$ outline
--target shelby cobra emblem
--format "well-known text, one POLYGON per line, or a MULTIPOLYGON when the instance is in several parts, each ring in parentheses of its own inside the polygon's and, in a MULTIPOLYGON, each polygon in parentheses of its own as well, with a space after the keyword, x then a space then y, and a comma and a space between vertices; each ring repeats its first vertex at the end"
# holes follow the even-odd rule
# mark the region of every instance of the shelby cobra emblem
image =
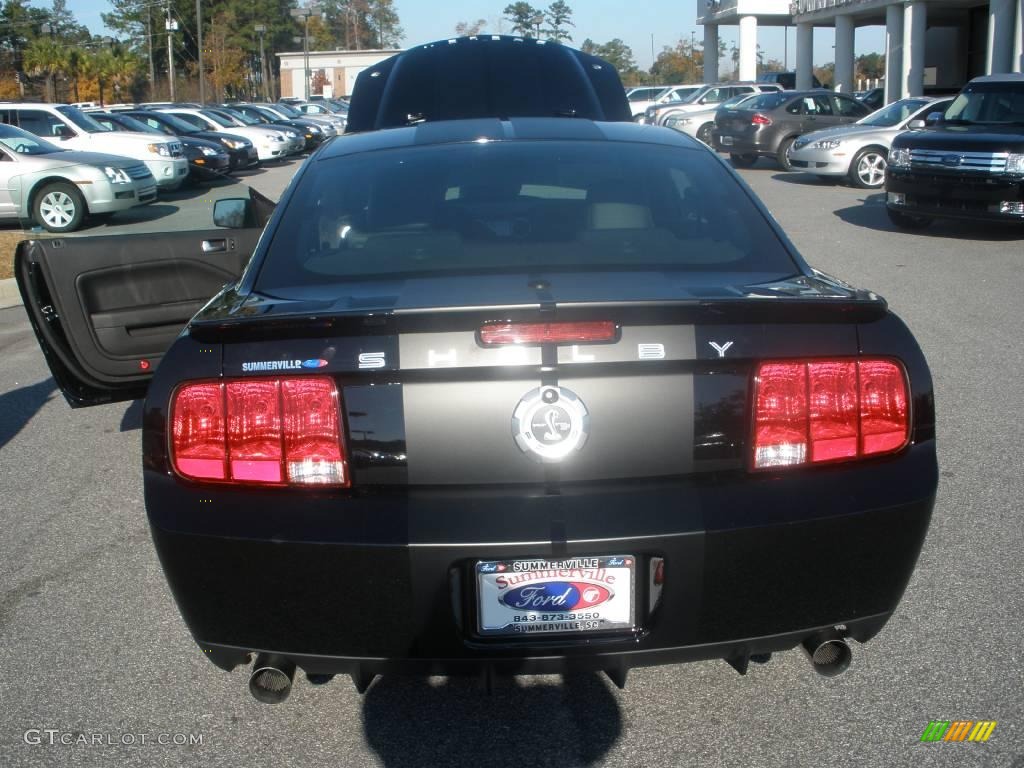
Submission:
POLYGON ((554 386, 545 386, 533 390, 525 395, 516 406, 512 419, 512 432, 517 444, 523 452, 540 462, 548 463, 559 462, 584 445, 589 431, 589 416, 586 408, 576 394, 565 388, 554 386))

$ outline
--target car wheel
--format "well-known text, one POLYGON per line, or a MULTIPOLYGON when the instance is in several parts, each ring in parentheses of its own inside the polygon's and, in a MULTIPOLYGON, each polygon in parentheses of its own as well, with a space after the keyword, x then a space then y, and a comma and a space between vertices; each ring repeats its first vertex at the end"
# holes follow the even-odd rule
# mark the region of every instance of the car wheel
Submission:
POLYGON ((710 122, 701 126, 696 133, 696 138, 711 147, 712 141, 712 132, 714 124, 710 122))
POLYGON ((869 189, 876 189, 884 186, 887 153, 879 148, 868 147, 857 153, 850 166, 849 177, 852 184, 858 188, 869 189))
POLYGON ((794 138, 787 138, 782 141, 778 148, 776 158, 779 164, 785 172, 793 170, 788 154, 794 142, 794 138))
POLYGON ((928 226, 932 221, 929 217, 911 215, 907 214, 887 208, 887 213, 891 222, 898 228, 912 230, 922 229, 928 226))
POLYGON ((49 232, 60 233, 72 232, 80 226, 86 212, 85 202, 78 190, 71 183, 57 182, 46 185, 35 197, 33 212, 35 221, 49 232))
POLYGON ((733 165, 738 168, 749 168, 756 164, 758 158, 756 154, 752 153, 736 154, 730 154, 730 160, 733 165))

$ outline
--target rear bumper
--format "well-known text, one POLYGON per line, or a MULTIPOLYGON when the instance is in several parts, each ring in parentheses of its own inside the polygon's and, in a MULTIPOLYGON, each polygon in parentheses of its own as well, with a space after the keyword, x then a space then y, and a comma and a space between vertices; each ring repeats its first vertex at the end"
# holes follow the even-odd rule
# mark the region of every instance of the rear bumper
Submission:
POLYGON ((342 498, 196 489, 147 469, 146 496, 154 541, 177 603, 194 637, 214 663, 230 669, 256 650, 278 652, 312 673, 408 670, 451 674, 482 669, 516 672, 553 672, 580 669, 616 669, 710 658, 736 658, 790 648, 819 628, 845 625, 853 638, 867 641, 880 629, 898 604, 923 542, 933 506, 937 472, 931 440, 896 458, 853 469, 826 469, 789 476, 736 477, 734 483, 652 482, 565 488, 560 496, 545 495, 542 489, 412 489, 342 498), (483 639, 476 632, 476 597, 473 566, 478 559, 553 558, 615 554, 637 557, 636 629, 626 634, 483 639), (659 594, 652 581, 651 558, 664 558, 664 585, 659 594))

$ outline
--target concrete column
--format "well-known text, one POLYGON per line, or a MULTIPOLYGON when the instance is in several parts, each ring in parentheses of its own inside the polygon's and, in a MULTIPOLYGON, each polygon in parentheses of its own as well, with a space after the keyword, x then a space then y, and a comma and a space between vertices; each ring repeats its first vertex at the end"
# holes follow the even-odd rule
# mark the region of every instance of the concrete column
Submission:
POLYGON ((738 80, 743 81, 756 81, 757 51, 757 18, 753 16, 745 16, 740 18, 739 29, 739 69, 738 80))
POLYGON ((900 5, 894 4, 886 7, 886 55, 885 100, 887 104, 903 98, 902 80, 903 52, 903 9, 900 5))
POLYGON ((989 0, 989 12, 988 35, 986 57, 986 74, 1010 72, 1014 41, 1013 37, 1015 29, 1017 4, 1014 0, 989 0))
POLYGON ((854 76, 854 26, 852 17, 848 15, 839 15, 835 17, 834 90, 849 93, 854 90, 853 84, 854 76))
POLYGON ((704 24, 704 57, 703 80, 706 83, 711 83, 718 82, 719 78, 718 71, 718 58, 719 48, 718 25, 714 24, 704 24))
POLYGON ((1018 73, 1024 72, 1024 0, 1018 0, 1016 9, 1014 30, 1013 35, 1013 46, 1011 66, 1011 71, 1018 73))
POLYGON ((903 96, 923 96, 923 76, 927 22, 926 3, 921 0, 915 0, 906 4, 904 8, 902 80, 903 84, 903 96))
POLYGON ((796 45, 795 88, 799 90, 807 90, 813 87, 813 25, 809 23, 801 23, 797 24, 796 45))

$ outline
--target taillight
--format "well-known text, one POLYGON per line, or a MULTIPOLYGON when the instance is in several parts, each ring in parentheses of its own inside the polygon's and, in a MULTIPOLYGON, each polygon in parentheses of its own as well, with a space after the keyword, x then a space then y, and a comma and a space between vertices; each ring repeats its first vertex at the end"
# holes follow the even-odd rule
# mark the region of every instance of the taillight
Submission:
POLYGON ((327 377, 306 376, 271 379, 259 378, 187 384, 177 390, 171 406, 171 458, 174 471, 188 479, 220 481, 242 484, 304 486, 311 485, 350 486, 350 479, 342 442, 339 396, 333 380, 327 377))
POLYGON ((763 114, 759 113, 755 113, 751 119, 751 125, 757 125, 770 126, 772 122, 771 118, 763 114))
POLYGON ((615 323, 610 321, 589 321, 585 322, 518 323, 488 323, 481 327, 479 333, 481 343, 486 346, 493 346, 515 344, 539 344, 552 343, 561 344, 605 342, 615 341, 617 332, 615 323))
POLYGON ((908 445, 910 430, 910 415, 905 371, 899 363, 885 359, 838 359, 805 361, 774 361, 761 363, 755 376, 753 467, 758 469, 844 461, 896 452, 908 445))

